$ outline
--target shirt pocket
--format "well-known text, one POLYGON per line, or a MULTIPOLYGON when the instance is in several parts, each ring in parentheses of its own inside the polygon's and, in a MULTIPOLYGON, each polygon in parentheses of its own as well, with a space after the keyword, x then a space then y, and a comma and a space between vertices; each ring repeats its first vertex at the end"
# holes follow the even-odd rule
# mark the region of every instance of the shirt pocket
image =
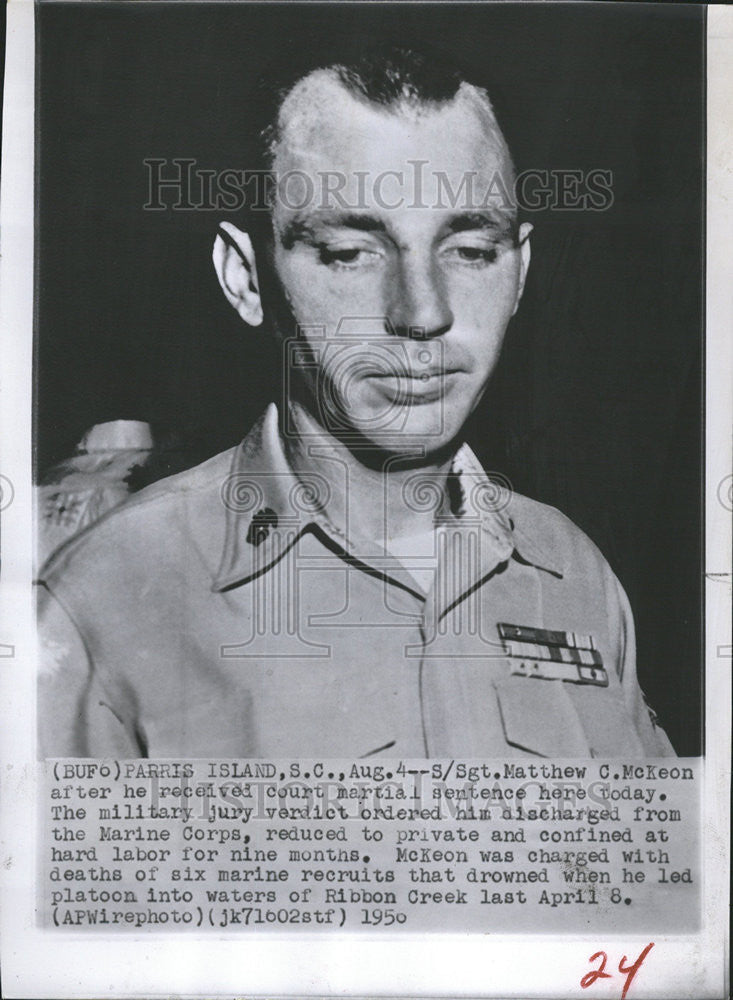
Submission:
POLYGON ((543 757, 591 757, 592 753, 589 741, 579 715, 563 681, 511 676, 503 679, 497 679, 494 684, 505 738, 507 744, 526 753, 543 757))

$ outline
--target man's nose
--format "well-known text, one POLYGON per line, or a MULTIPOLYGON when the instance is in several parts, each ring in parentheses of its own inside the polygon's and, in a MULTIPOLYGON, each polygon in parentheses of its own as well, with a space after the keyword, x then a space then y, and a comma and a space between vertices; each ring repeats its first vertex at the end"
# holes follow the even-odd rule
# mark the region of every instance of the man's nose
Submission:
POLYGON ((442 276, 438 273, 434 262, 406 255, 406 259, 401 261, 392 279, 387 315, 389 331, 399 336, 416 338, 433 338, 447 332, 454 321, 442 276))

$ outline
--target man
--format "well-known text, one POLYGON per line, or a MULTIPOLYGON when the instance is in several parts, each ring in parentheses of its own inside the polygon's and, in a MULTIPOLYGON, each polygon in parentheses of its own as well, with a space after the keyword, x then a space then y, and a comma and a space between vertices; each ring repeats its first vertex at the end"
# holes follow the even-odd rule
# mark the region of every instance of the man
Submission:
POLYGON ((42 571, 42 618, 49 653, 41 681, 41 745, 47 755, 339 757, 508 756, 654 756, 674 753, 643 701, 636 679, 633 621, 622 589, 594 545, 560 513, 492 484, 461 439, 461 429, 487 388, 511 317, 519 306, 530 258, 529 224, 519 224, 511 198, 514 167, 487 93, 458 72, 410 51, 392 50, 291 68, 290 79, 270 89, 273 104, 262 131, 265 161, 274 181, 268 214, 251 212, 246 230, 223 222, 214 247, 214 264, 225 296, 250 328, 268 323, 284 348, 284 402, 272 405, 238 448, 147 489, 62 549, 42 571))

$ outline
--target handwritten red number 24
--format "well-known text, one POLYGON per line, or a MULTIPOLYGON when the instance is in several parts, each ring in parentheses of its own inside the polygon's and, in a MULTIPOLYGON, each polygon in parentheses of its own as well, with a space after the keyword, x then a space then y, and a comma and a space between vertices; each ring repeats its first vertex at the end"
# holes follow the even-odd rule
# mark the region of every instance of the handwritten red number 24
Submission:
MULTIPOLYGON (((635 976, 654 944, 652 941, 645 947, 631 967, 626 965, 627 959, 625 954, 619 963, 618 970, 621 974, 626 975, 626 979, 620 1000, 625 1000, 628 991, 635 976)), ((590 956, 589 962, 593 962, 600 958, 600 964, 598 969, 592 970, 582 977, 580 981, 581 988, 586 989, 600 978, 611 978, 611 974, 606 972, 607 952, 599 951, 590 956)))

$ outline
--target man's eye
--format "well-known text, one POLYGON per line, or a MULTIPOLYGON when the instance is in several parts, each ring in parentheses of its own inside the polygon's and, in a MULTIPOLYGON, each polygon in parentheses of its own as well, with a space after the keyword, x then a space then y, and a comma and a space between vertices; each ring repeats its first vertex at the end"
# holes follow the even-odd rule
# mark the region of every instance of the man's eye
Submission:
POLYGON ((498 247, 478 247, 466 245, 450 247, 446 250, 446 254, 450 257, 456 258, 461 261, 472 264, 490 264, 496 262, 498 255, 498 247))
POLYGON ((328 265, 347 267, 356 267, 373 263, 378 255, 375 251, 364 248, 354 247, 337 247, 319 246, 319 254, 321 263, 328 265))

